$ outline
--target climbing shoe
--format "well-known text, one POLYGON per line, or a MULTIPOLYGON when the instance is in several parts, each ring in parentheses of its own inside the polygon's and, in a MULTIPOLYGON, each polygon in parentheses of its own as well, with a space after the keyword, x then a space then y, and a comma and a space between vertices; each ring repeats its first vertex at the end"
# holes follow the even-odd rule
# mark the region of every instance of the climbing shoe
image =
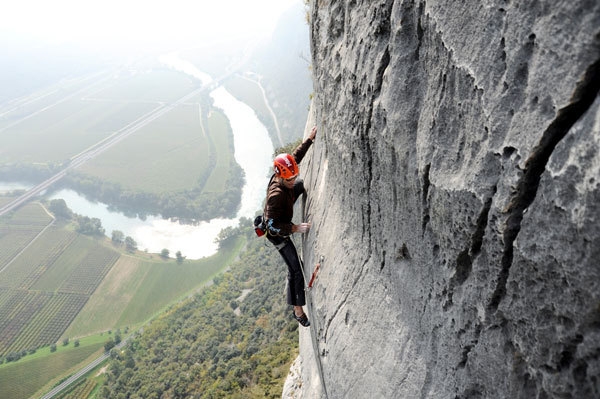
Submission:
POLYGON ((302 314, 302 316, 296 316, 296 315, 293 311, 293 316, 303 327, 307 327, 310 326, 310 323, 305 313, 302 314))

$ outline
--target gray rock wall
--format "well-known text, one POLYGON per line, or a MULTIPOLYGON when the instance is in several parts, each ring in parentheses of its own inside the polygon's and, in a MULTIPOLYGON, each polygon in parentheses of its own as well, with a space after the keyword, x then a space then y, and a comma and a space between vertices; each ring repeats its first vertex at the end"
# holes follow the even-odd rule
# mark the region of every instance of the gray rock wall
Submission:
POLYGON ((311 0, 310 14, 314 96, 313 118, 320 131, 302 167, 308 193, 303 216, 314 224, 302 247, 308 275, 321 254, 326 259, 309 295, 312 330, 301 329, 303 398, 600 398, 600 99, 600 1, 490 1, 311 0))

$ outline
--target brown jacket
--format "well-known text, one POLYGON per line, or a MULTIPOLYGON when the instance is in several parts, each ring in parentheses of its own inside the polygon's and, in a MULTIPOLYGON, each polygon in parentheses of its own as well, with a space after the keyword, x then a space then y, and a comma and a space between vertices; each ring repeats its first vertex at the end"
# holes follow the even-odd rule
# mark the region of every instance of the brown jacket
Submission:
MULTIPOLYGON (((294 188, 290 189, 286 187, 280 182, 280 178, 273 174, 268 185, 266 202, 263 214, 267 228, 267 234, 274 236, 288 236, 292 234, 292 227, 293 207, 296 200, 294 193, 294 188)), ((300 164, 310 146, 314 141, 307 139, 297 147, 292 154, 297 164, 300 164)))

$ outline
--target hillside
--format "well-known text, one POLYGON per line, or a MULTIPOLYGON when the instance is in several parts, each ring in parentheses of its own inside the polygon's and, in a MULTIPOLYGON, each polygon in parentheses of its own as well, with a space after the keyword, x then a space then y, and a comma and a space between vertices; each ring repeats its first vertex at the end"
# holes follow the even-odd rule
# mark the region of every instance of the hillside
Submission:
POLYGON ((245 233, 249 239, 248 245, 238 261, 233 263, 229 271, 214 279, 214 284, 184 303, 175 307, 145 328, 143 333, 122 351, 108 368, 107 382, 99 391, 99 398, 127 397, 132 398, 190 397, 201 398, 280 398, 284 381, 291 362, 297 353, 298 341, 297 322, 289 317, 289 308, 285 303, 283 292, 285 281, 285 268, 281 264, 278 253, 265 245, 265 240, 256 238, 253 230, 246 228, 245 233))
POLYGON ((315 84, 314 119, 320 132, 307 160, 305 218, 314 224, 304 244, 305 261, 310 270, 322 254, 326 258, 312 293, 311 330, 301 332, 300 371, 302 379, 300 398, 600 398, 600 268, 599 124, 600 112, 600 3, 591 1, 481 2, 360 0, 344 2, 312 2, 310 29, 315 84))

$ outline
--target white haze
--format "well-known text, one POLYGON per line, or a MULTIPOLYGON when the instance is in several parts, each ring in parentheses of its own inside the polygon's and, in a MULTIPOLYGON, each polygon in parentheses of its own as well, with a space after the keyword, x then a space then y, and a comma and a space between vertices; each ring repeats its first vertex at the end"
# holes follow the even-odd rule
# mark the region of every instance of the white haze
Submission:
MULTIPOLYGON (((181 50, 191 49, 235 51, 243 54, 272 33, 283 13, 304 0, 109 0, 99 1, 77 0, 15 0, 5 2, 0 9, 0 49, 6 57, 0 64, 0 86, 5 91, 0 93, 0 104, 27 93, 57 77, 66 76, 69 71, 78 71, 78 64, 96 66, 97 60, 112 59, 119 63, 140 58, 145 55, 158 59, 163 54, 176 54, 181 50)), ((216 219, 198 226, 185 226, 158 219, 135 231, 129 231, 124 221, 121 225, 110 225, 110 217, 101 221, 109 234, 116 229, 130 235, 143 247, 155 252, 168 247, 174 254, 178 249, 191 260, 213 254, 217 249, 214 238, 222 228, 236 225, 240 216, 252 217, 262 201, 272 147, 266 131, 258 119, 250 121, 249 110, 236 110, 234 115, 227 115, 234 130, 247 133, 256 130, 262 132, 266 143, 255 139, 255 144, 260 143, 266 159, 246 165, 237 157, 245 155, 236 147, 236 159, 245 170, 246 178, 261 181, 252 187, 244 187, 241 212, 232 219, 216 219), (236 120, 240 118, 244 119, 241 128, 236 120)), ((215 102, 223 102, 226 97, 223 89, 217 89, 212 96, 215 102)), ((182 70, 205 81, 211 77, 201 77, 195 67, 182 70)), ((77 213, 92 217, 100 217, 75 208, 72 200, 66 203, 77 213)), ((252 150, 246 143, 243 149, 252 150)), ((177 68, 182 69, 180 59, 177 68)))
POLYGON ((92 1, 84 0, 19 0, 4 2, 0 16, 0 34, 6 38, 23 36, 51 44, 73 44, 121 51, 134 48, 173 50, 191 46, 196 47, 208 42, 256 40, 271 33, 281 13, 301 0, 114 0, 92 1))

